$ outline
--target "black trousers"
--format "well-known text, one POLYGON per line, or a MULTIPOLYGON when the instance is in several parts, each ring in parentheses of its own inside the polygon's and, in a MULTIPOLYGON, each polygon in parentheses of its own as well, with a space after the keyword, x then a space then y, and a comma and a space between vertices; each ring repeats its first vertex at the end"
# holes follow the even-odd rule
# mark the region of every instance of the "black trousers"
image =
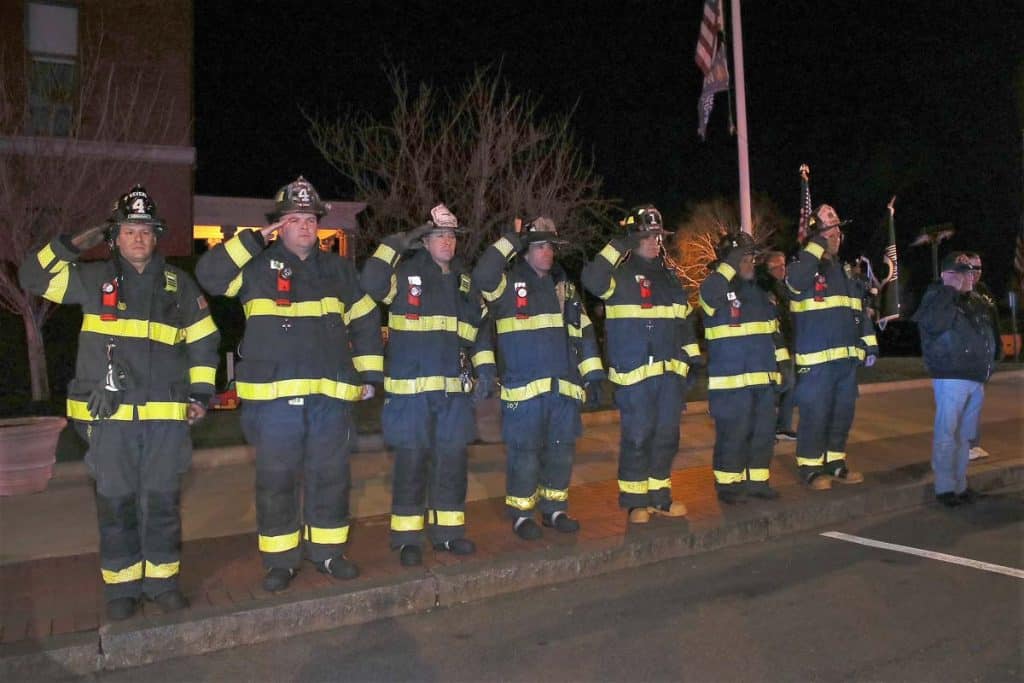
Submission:
POLYGON ((668 508, 671 503, 671 467, 679 446, 681 412, 684 406, 684 378, 672 373, 648 378, 636 384, 615 388, 615 402, 620 411, 621 436, 618 472, 619 504, 621 508, 648 507, 668 508))
POLYGON ((269 401, 247 401, 243 403, 242 424, 246 439, 256 449, 256 501, 259 547, 265 568, 296 568, 302 560, 304 547, 307 558, 317 563, 342 555, 349 536, 350 453, 352 425, 350 403, 323 396, 306 396, 299 399, 282 398, 269 401), (302 515, 300 520, 300 490, 302 503, 302 515))
POLYGON ((96 483, 96 503, 100 541, 100 559, 105 599, 110 600, 126 597, 155 596, 179 586, 181 544, 180 490, 182 476, 190 465, 192 451, 188 424, 182 421, 124 421, 105 420, 89 423, 76 423, 77 430, 89 442, 85 460, 96 483))
POLYGON ((770 473, 769 469, 774 447, 776 391, 771 386, 709 391, 709 408, 715 423, 716 438, 713 453, 713 471, 717 490, 732 490, 740 492, 769 486, 770 473))

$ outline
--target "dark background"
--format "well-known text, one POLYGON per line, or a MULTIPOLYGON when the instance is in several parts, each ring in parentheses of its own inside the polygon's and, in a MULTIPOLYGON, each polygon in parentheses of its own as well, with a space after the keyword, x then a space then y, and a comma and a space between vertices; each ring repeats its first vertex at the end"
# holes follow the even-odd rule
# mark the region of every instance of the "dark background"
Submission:
MULTIPOLYGON (((736 140, 728 134, 726 94, 718 95, 706 143, 698 141, 696 114, 702 76, 692 60, 703 6, 701 0, 576 2, 527 0, 486 2, 264 2, 220 0, 196 5, 195 78, 199 193, 266 197, 302 172, 327 196, 346 197, 351 191, 311 145, 301 110, 326 114, 358 109, 385 116, 394 104, 381 67, 404 64, 412 84, 425 80, 442 87, 460 85, 476 66, 500 62, 502 73, 517 89, 539 95, 545 112, 564 112, 576 106, 575 131, 605 181, 604 192, 626 205, 654 201, 672 222, 684 218, 688 203, 718 195, 737 196, 736 140)), ((813 203, 831 202, 844 218, 853 218, 844 257, 866 253, 878 264, 884 244, 882 221, 888 196, 896 192, 898 241, 910 289, 919 291, 930 277, 927 249, 908 247, 922 226, 951 221, 959 231, 948 247, 978 250, 986 261, 984 279, 1001 296, 1012 273, 1012 247, 1021 210, 1021 122, 1014 104, 1014 81, 1021 78, 1024 3, 906 2, 791 0, 782 3, 746 0, 743 12, 752 191, 767 194, 794 223, 799 203, 798 165, 811 164, 813 203)))

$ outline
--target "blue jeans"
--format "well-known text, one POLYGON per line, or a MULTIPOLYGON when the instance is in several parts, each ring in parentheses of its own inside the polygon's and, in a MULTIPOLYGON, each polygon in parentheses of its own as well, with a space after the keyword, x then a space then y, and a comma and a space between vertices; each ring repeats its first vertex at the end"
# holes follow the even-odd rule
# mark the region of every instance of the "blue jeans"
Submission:
POLYGON ((935 476, 935 491, 937 495, 950 492, 961 493, 967 488, 967 470, 971 437, 976 434, 984 395, 984 385, 980 382, 958 379, 932 379, 936 409, 933 440, 932 466, 935 476))

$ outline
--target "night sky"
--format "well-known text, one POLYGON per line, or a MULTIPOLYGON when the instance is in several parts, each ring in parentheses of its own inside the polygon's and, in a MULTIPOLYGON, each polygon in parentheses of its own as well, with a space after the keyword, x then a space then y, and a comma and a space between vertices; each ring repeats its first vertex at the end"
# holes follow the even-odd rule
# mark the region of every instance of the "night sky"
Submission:
MULTIPOLYGON (((725 94, 718 96, 705 144, 696 136, 696 107, 702 76, 692 60, 703 6, 701 0, 575 2, 561 1, 235 2, 196 2, 195 78, 198 193, 265 197, 302 172, 327 196, 346 197, 350 191, 311 145, 301 109, 328 114, 356 109, 384 116, 393 106, 382 66, 405 65, 412 83, 426 80, 441 87, 462 83, 475 67, 496 62, 515 88, 541 96, 543 112, 563 112, 577 105, 573 128, 604 179, 604 194, 630 205, 651 200, 672 220, 683 218, 688 203, 718 195, 737 196, 735 139, 728 135, 725 94)), ((896 222, 901 256, 919 286, 929 277, 926 250, 907 246, 923 225, 952 221, 959 231, 950 246, 982 252, 988 284, 1001 294, 1011 271, 1012 245, 1021 210, 1022 121, 1015 104, 1014 82, 1024 83, 1024 3, 1017 2, 746 0, 743 11, 752 190, 769 196, 795 224, 799 200, 798 165, 811 164, 813 202, 831 202, 844 218, 852 218, 845 257, 865 251, 877 264, 885 243, 880 223, 890 193, 898 193, 896 222)))

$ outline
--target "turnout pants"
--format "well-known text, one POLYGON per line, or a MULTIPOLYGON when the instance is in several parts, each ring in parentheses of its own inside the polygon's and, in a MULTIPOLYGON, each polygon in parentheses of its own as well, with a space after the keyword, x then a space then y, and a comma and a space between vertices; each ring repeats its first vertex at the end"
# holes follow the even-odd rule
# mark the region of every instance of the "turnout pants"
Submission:
POLYGON ((242 426, 247 441, 256 448, 256 483, 255 487, 259 548, 265 568, 297 568, 303 558, 303 541, 306 557, 316 564, 343 554, 349 535, 350 444, 352 430, 351 405, 347 402, 323 396, 314 395, 291 399, 283 398, 266 401, 247 401, 243 403, 242 426), (300 520, 300 490, 302 503, 302 515, 300 520))
POLYGON ((509 514, 514 518, 530 516, 537 504, 544 515, 568 510, 568 492, 576 440, 582 431, 579 404, 576 400, 557 393, 547 393, 519 402, 502 401, 502 431, 507 453, 507 493, 505 501, 509 514))
POLYGON ((801 476, 808 481, 820 474, 833 474, 846 467, 846 445, 848 434, 853 422, 858 391, 856 375, 857 360, 846 359, 799 368, 794 396, 800 415, 797 436, 797 462, 801 476))
POLYGON ((416 395, 389 396, 383 408, 381 420, 384 436, 395 455, 392 487, 391 544, 393 548, 409 545, 422 545, 425 522, 432 544, 465 537, 465 502, 467 486, 467 445, 475 436, 475 422, 469 395, 431 392, 416 395))
POLYGON ((178 588, 181 542, 180 495, 181 478, 191 463, 191 444, 188 424, 183 421, 103 421, 76 424, 76 428, 89 444, 85 460, 96 484, 96 498, 100 543, 100 560, 105 600, 145 595, 155 597, 166 591, 178 588))
POLYGON ((769 467, 774 447, 775 409, 776 393, 772 386, 759 386, 736 389, 709 391, 709 408, 715 423, 716 437, 713 454, 713 471, 717 490, 730 490, 740 492, 769 487, 769 467))
POLYGON ((620 412, 621 434, 618 472, 619 504, 621 508, 654 507, 666 509, 671 505, 671 466, 679 447, 680 417, 684 404, 684 379, 675 374, 670 373, 648 378, 635 384, 616 388, 614 398, 620 412))

